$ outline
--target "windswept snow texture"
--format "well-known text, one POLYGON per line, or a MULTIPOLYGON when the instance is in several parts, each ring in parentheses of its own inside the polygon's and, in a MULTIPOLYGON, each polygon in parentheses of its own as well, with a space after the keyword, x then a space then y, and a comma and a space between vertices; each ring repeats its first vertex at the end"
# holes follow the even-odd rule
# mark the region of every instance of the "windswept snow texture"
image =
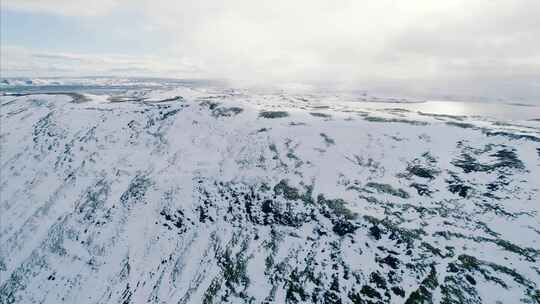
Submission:
POLYGON ((60 94, 31 94, 1 97, 0 303, 540 303, 540 121, 498 122, 478 117, 435 115, 405 111, 390 104, 387 110, 367 110, 329 96, 260 93, 206 88, 129 91, 123 96, 60 94))

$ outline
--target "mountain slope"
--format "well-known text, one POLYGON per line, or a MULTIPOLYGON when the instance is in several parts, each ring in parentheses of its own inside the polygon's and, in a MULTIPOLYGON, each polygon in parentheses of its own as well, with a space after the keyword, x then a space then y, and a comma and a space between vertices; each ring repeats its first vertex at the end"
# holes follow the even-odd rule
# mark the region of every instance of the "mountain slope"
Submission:
POLYGON ((102 96, 47 95, 1 96, 0 303, 202 303, 474 303, 513 302, 536 303, 540 301, 539 233, 540 150, 538 125, 508 125, 462 117, 429 115, 390 108, 381 111, 359 109, 350 103, 327 102, 312 96, 183 89, 130 92, 127 96, 106 99, 102 96))

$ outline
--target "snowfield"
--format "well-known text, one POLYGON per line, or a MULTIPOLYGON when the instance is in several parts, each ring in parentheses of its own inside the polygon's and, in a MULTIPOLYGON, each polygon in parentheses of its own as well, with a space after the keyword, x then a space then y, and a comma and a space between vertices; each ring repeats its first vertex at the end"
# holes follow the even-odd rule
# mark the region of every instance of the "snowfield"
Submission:
POLYGON ((71 93, 1 95, 0 248, 0 303, 540 303, 540 121, 496 121, 481 117, 438 115, 408 111, 391 104, 386 109, 366 110, 351 102, 340 102, 339 96, 238 91, 228 89, 179 87, 174 89, 131 90, 112 96, 71 93))

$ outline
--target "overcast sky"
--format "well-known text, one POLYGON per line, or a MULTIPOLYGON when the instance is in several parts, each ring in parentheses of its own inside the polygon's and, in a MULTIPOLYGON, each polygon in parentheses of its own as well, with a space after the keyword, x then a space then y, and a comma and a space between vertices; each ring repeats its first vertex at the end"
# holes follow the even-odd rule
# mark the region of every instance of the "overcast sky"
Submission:
POLYGON ((313 85, 376 91, 413 96, 481 96, 493 98, 540 101, 540 0, 462 0, 444 1, 422 0, 270 0, 195 1, 175 0, 1 0, 1 76, 74 76, 89 75, 156 76, 184 78, 225 78, 241 84, 303 83, 313 85))

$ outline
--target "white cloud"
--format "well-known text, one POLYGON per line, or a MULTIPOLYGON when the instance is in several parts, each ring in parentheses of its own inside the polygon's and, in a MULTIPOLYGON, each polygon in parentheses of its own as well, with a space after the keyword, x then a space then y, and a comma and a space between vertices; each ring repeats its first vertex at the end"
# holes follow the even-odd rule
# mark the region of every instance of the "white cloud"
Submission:
POLYGON ((57 76, 141 76, 156 77, 160 76, 193 78, 202 76, 199 68, 186 60, 179 60, 175 58, 167 59, 151 56, 101 55, 43 52, 21 47, 3 45, 0 49, 0 64, 2 68, 2 77, 13 77, 26 76, 30 77, 57 76))
POLYGON ((105 14, 118 7, 120 3, 120 0, 93 0, 89 1, 73 0, 2 0, 1 5, 4 7, 12 9, 39 12, 44 12, 58 14, 78 16, 93 16, 105 14))
POLYGON ((137 10, 144 13, 148 29, 169 34, 165 49, 153 54, 155 62, 144 67, 167 66, 172 62, 188 61, 202 70, 206 76, 230 78, 242 82, 272 83, 277 82, 299 82, 337 84, 351 87, 378 88, 427 95, 437 91, 461 91, 467 94, 513 94, 517 96, 540 97, 537 91, 540 71, 540 0, 465 0, 443 1, 421 0, 404 1, 384 0, 272 0, 190 1, 184 0, 126 1, 62 1, 4 0, 8 7, 79 15, 106 14, 116 9, 137 10), (164 61, 159 54, 168 54, 168 63, 157 64, 164 61))

